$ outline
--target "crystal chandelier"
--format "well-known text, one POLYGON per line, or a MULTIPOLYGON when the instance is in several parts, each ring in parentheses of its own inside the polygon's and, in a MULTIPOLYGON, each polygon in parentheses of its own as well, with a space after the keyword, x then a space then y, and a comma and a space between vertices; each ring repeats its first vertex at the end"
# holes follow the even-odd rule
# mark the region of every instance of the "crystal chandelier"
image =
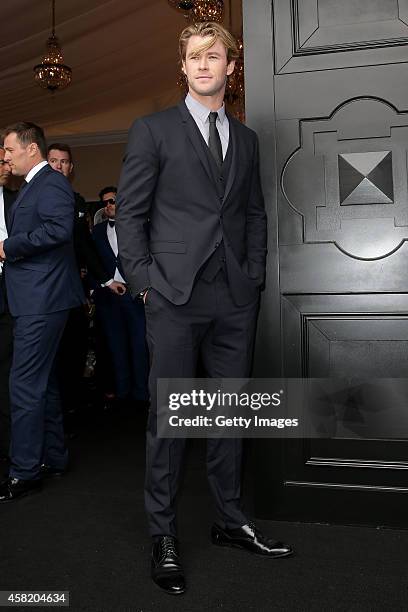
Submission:
POLYGON ((52 30, 51 35, 48 39, 46 45, 46 53, 41 63, 34 67, 35 81, 43 88, 53 92, 67 87, 71 83, 72 75, 72 69, 63 63, 63 59, 62 50, 58 39, 55 34, 55 0, 52 0, 52 30))
POLYGON ((221 22, 223 18, 223 0, 168 0, 169 5, 183 14, 186 19, 193 22, 214 21, 221 22))

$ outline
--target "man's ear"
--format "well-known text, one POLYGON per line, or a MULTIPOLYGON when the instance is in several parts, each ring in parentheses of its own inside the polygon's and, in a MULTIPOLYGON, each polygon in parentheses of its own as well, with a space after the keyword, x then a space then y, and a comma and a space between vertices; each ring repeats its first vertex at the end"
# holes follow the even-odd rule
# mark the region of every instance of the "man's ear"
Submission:
POLYGON ((29 144, 27 148, 27 151, 30 157, 32 157, 36 156, 39 151, 39 147, 38 147, 37 143, 33 142, 29 144))
POLYGON ((227 76, 230 76, 233 72, 235 68, 235 60, 231 60, 228 64, 227 66, 227 70, 226 72, 227 76))

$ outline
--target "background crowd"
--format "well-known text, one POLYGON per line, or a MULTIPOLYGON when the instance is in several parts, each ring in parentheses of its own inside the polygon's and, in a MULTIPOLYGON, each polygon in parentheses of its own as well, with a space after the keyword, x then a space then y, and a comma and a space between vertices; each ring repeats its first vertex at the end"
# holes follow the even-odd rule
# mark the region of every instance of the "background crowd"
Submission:
MULTIPOLYGON (((57 373, 64 418, 65 435, 70 436, 76 435, 81 415, 86 408, 145 410, 148 402, 147 380, 148 374, 148 357, 145 339, 145 324, 143 301, 132 299, 117 259, 118 251, 115 227, 116 186, 104 186, 100 191, 97 202, 87 203, 79 193, 74 192, 75 206, 73 241, 77 268, 86 299, 85 303, 70 309, 68 319, 60 342, 56 359, 57 373)), ((4 278, 0 273, 3 308, 0 317, 0 458, 5 463, 9 462, 10 430, 9 378, 13 352, 13 321, 7 303, 4 278)), ((0 145, 0 241, 7 238, 8 213, 19 192, 8 189, 7 184, 11 182, 11 166, 5 159, 5 149, 0 145)), ((70 147, 63 143, 51 143, 47 148, 47 161, 50 166, 69 180, 73 177, 74 163, 70 147)))

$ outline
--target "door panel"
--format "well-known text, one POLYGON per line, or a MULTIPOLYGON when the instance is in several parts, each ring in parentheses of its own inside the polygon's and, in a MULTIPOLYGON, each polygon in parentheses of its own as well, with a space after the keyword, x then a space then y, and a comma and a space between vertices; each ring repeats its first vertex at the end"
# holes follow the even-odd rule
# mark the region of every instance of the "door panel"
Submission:
MULTIPOLYGON (((397 411, 405 409, 405 381, 408 377, 408 111, 408 0, 273 0, 244 1, 246 62, 252 69, 246 77, 248 121, 259 132, 263 164, 262 175, 271 227, 268 275, 260 322, 262 336, 257 353, 256 374, 267 376, 353 378, 357 377, 374 379, 368 393, 356 387, 336 400, 336 409, 370 409, 373 439, 358 439, 358 422, 354 431, 333 431, 330 440, 259 441, 257 445, 256 509, 263 517, 405 525, 408 507, 408 441, 398 440, 397 411), (402 381, 380 382, 385 377, 402 381)), ((326 405, 328 424, 334 402, 326 405)))

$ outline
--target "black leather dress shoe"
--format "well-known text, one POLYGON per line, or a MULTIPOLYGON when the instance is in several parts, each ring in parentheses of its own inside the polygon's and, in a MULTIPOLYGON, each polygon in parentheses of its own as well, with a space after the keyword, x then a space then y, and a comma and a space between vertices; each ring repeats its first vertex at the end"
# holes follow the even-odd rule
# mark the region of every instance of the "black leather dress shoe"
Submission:
POLYGON ((184 574, 179 558, 178 549, 176 538, 169 536, 161 536, 153 545, 152 551, 151 574, 153 581, 163 590, 170 594, 178 595, 184 593, 186 588, 184 574))
POLYGON ((65 475, 67 470, 65 469, 57 468, 46 464, 42 464, 40 467, 40 473, 43 478, 59 478, 65 475))
POLYGON ((236 529, 232 529, 222 528, 215 524, 212 527, 211 534, 212 542, 217 545, 222 546, 226 546, 238 548, 246 550, 252 553, 272 558, 286 557, 293 554, 293 550, 287 545, 281 542, 273 540, 261 533, 254 524, 250 523, 236 529))
POLYGON ((9 477, 0 484, 0 503, 13 501, 23 496, 31 494, 39 490, 42 484, 40 480, 25 480, 9 477))

